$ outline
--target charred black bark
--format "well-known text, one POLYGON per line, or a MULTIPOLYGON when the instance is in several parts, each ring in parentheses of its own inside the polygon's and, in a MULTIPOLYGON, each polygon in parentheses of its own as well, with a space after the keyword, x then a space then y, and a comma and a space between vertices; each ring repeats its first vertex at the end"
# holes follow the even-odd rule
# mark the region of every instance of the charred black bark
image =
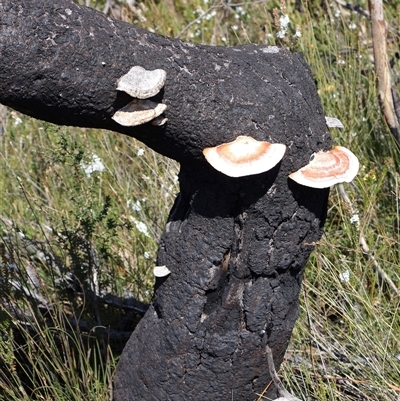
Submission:
MULTIPOLYGON (((331 148, 331 141, 313 79, 308 67, 300 56, 279 48, 252 45, 230 48, 197 46, 152 34, 125 23, 119 22, 67 0, 0 0, 1 23, 0 102, 32 116, 59 124, 104 128, 136 137, 157 151, 181 163, 180 182, 181 188, 160 243, 157 264, 167 266, 172 274, 157 283, 153 303, 126 346, 115 375, 115 400, 253 400, 270 381, 264 344, 268 342, 278 366, 281 362, 298 314, 299 292, 306 262, 315 242, 321 237, 329 191, 302 187, 290 180, 288 175, 307 164, 312 153, 331 148), (121 127, 110 117, 131 99, 115 89, 117 80, 136 64, 148 70, 162 68, 168 73, 165 88, 154 99, 167 105, 165 126, 155 127, 149 123, 133 128, 121 127), (228 178, 208 165, 202 154, 203 148, 234 140, 239 134, 288 146, 282 162, 269 172, 242 178, 228 178)), ((272 387, 267 396, 276 396, 272 387)))

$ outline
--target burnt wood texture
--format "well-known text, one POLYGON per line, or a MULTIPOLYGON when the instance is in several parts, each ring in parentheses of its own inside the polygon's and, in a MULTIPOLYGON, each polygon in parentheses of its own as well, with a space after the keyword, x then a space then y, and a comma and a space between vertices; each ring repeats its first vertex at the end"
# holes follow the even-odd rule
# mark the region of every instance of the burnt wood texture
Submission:
MULTIPOLYGON (((302 187, 289 179, 288 175, 306 165, 314 152, 331 149, 331 140, 313 78, 302 57, 281 48, 251 45, 228 48, 199 46, 153 34, 126 23, 120 22, 68 0, 0 0, 0 102, 33 117, 63 125, 104 128, 137 138, 158 152, 180 162, 180 190, 160 242, 156 265, 166 265, 171 272, 167 277, 157 279, 153 301, 125 347, 115 374, 114 401, 191 400, 253 400, 270 382, 265 345, 270 344, 277 368, 281 364, 299 310, 299 293, 307 258, 322 234, 329 190, 302 187), (269 172, 241 178, 230 178, 214 170, 205 160, 202 152, 204 148, 232 141, 240 135, 287 145, 284 159, 269 172), (128 95, 116 90, 117 80, 133 66, 166 70, 166 85, 152 100, 166 104, 167 122, 161 126, 146 124, 131 128, 121 126, 111 119, 115 112, 132 100, 128 95)), ((276 398, 276 390, 272 385, 265 396, 276 398)))

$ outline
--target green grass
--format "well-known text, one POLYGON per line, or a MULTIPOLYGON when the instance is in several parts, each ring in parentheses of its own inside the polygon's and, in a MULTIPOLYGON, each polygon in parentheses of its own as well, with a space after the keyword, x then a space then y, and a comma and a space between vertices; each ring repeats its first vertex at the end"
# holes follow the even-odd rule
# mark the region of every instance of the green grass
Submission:
MULTIPOLYGON (((109 132, 60 127, 34 120, 10 110, 3 110, 0 164, 0 183, 4 201, 0 206, 0 290, 3 296, 0 312, 0 400, 109 400, 113 370, 123 343, 109 330, 126 317, 135 322, 141 317, 137 314, 102 301, 93 294, 131 296, 142 302, 150 301, 153 281, 152 275, 158 240, 178 189, 176 179, 178 165, 156 154, 133 139, 109 132), (103 171, 84 172, 98 157, 104 167, 103 171), (23 320, 17 307, 30 312, 23 320), (30 378, 32 384, 23 386, 23 377, 30 378), (77 321, 85 322, 88 327, 77 327, 77 321)), ((339 118, 345 124, 345 130, 332 129, 333 142, 350 148, 360 158, 361 170, 354 182, 344 186, 352 205, 343 200, 338 187, 332 188, 324 237, 319 242, 308 263, 301 300, 301 312, 280 374, 293 394, 305 400, 397 400, 400 396, 400 300, 378 275, 372 259, 380 266, 396 286, 400 289, 400 153, 382 117, 378 104, 368 19, 359 13, 347 10, 334 3, 322 7, 320 2, 287 2, 286 10, 291 22, 282 40, 275 37, 279 29, 275 22, 283 12, 278 2, 249 2, 238 6, 204 0, 167 2, 146 0, 133 9, 121 2, 115 2, 110 14, 156 32, 196 43, 219 45, 235 45, 248 43, 281 44, 303 54, 314 74, 326 115, 339 118), (370 249, 368 255, 358 244, 361 235, 370 249), (302 37, 292 38, 298 29, 302 37)), ((389 27, 389 55, 395 73, 400 71, 398 48, 400 38, 399 1, 393 1, 385 9, 389 27)), ((120 332, 127 334, 132 327, 120 327, 120 332)), ((398 91, 400 77, 394 74, 398 91)), ((104 2, 97 2, 96 6, 103 10, 104 2)), ((367 2, 361 2, 360 6, 367 10, 367 2)))

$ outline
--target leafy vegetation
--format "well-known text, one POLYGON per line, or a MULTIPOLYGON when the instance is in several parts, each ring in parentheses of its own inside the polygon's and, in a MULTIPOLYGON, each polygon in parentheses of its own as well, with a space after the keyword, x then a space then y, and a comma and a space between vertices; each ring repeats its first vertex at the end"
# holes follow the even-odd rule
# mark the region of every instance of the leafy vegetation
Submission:
MULTIPOLYGON (((2 196, 0 207, 0 400, 110 400, 113 370, 124 343, 151 297, 153 268, 158 240, 178 188, 176 163, 159 156, 133 139, 109 132, 52 126, 1 107, 1 137, 0 179, 2 196)), ((331 192, 325 235, 317 245, 306 269, 299 317, 281 374, 289 390, 303 400, 395 400, 400 398, 400 187, 400 152, 380 112, 376 87, 367 4, 363 0, 352 10, 341 2, 289 1, 284 5, 274 1, 250 1, 231 3, 208 0, 188 0, 166 1, 144 0, 130 6, 124 1, 97 1, 90 4, 114 17, 131 22, 158 33, 197 43, 226 46, 250 43, 283 45, 303 54, 315 77, 326 115, 340 118, 345 130, 331 129, 334 142, 348 147, 360 158, 361 170, 353 184, 334 187, 331 192)), ((385 11, 389 29, 388 48, 394 79, 399 91, 399 81, 400 3, 396 0, 386 5, 385 11)))

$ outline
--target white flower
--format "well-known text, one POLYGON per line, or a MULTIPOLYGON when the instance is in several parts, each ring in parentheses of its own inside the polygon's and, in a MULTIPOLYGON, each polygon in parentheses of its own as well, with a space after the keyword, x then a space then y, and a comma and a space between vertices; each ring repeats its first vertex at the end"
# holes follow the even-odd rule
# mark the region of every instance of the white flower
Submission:
POLYGON ((129 207, 134 211, 136 212, 140 212, 142 210, 140 202, 140 200, 138 200, 135 202, 131 201, 133 200, 128 200, 127 203, 127 207, 129 207))
POLYGON ((357 27, 358 26, 354 23, 352 23, 349 25, 349 29, 351 30, 355 30, 357 27))
POLYGON ((97 171, 102 172, 105 168, 105 167, 101 160, 97 155, 93 155, 92 158, 92 162, 88 163, 81 162, 81 167, 84 171, 87 176, 90 176, 92 173, 97 171))
POLYGON ((16 117, 14 121, 14 126, 17 126, 21 124, 22 123, 22 119, 20 117, 16 117))
POLYGON ((130 217, 130 219, 135 225, 138 231, 143 234, 147 236, 148 237, 150 237, 148 230, 148 228, 146 224, 145 223, 138 220, 133 217, 130 217))
POLYGON ((288 15, 282 15, 279 19, 280 26, 282 30, 286 30, 290 22, 290 19, 288 15))
POLYGON ((300 30, 296 30, 295 35, 294 33, 294 38, 300 38, 302 35, 300 30))
POLYGON ((143 148, 139 148, 137 154, 138 157, 140 157, 144 155, 145 151, 143 148))
POLYGON ((282 39, 285 37, 290 20, 288 16, 289 15, 284 15, 279 18, 280 30, 277 34, 277 38, 282 39))
POLYGON ((350 281, 350 271, 348 270, 345 271, 339 274, 339 278, 341 282, 346 283, 350 281))
POLYGON ((146 251, 144 253, 144 258, 146 259, 150 259, 150 253, 146 251))
POLYGON ((336 8, 334 16, 337 18, 339 18, 341 14, 341 12, 338 8, 337 10, 336 8))
POLYGON ((350 219, 350 222, 353 223, 358 223, 359 221, 359 216, 358 214, 354 214, 350 219))

